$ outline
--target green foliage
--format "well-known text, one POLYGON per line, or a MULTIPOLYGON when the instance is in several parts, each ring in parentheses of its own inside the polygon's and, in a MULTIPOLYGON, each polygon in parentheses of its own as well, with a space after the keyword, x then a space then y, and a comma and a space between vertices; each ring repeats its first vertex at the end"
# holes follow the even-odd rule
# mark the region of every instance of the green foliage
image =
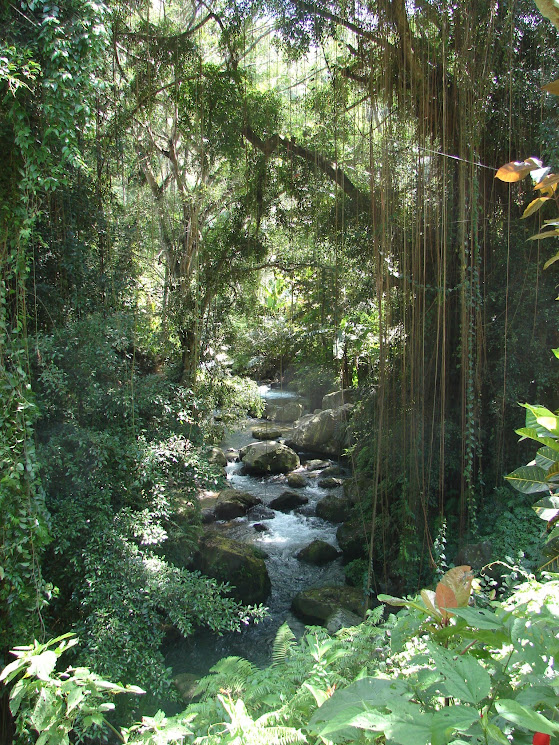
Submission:
MULTIPOLYGON (((435 591, 424 590, 420 597, 404 600, 389 597, 388 602, 406 606, 397 616, 391 615, 385 624, 377 626, 382 610, 376 611, 361 625, 330 636, 322 629, 310 628, 296 644, 285 626, 278 634, 274 664, 262 671, 242 658, 222 659, 199 685, 200 701, 189 705, 183 713, 168 723, 158 714, 158 736, 171 738, 174 726, 189 727, 179 733, 197 745, 207 745, 304 742, 353 743, 360 745, 384 738, 388 744, 405 745, 414 742, 430 745, 529 742, 534 731, 557 736, 559 725, 555 722, 557 675, 552 663, 559 650, 557 639, 559 581, 554 576, 541 584, 528 576, 506 601, 492 601, 488 605, 468 604, 472 577, 461 567, 445 574, 435 591)), ((12 680, 24 673, 12 690, 12 706, 17 712, 20 731, 37 724, 37 712, 50 716, 68 735, 78 731, 93 709, 97 726, 104 726, 107 707, 100 694, 103 685, 110 696, 125 692, 124 687, 102 682, 90 672, 71 668, 61 675, 53 669, 67 642, 58 638, 50 644, 14 650, 19 659, 4 671, 3 678, 12 680), (75 696, 75 706, 60 706, 70 695, 75 696)), ((137 732, 137 724, 125 732, 137 732)))
POLYGON ((190 733, 187 716, 168 719, 160 712, 154 717, 144 717, 140 723, 120 732, 113 727, 107 717, 115 707, 113 700, 116 696, 129 695, 140 695, 145 692, 136 686, 125 686, 107 681, 85 667, 69 667, 63 672, 56 672, 57 662, 61 655, 77 643, 77 639, 68 634, 45 643, 18 647, 11 652, 18 658, 5 667, 0 677, 6 684, 13 683, 10 699, 10 711, 17 720, 17 734, 21 742, 35 742, 39 745, 68 745, 77 738, 81 741, 92 736, 116 735, 120 741, 131 744, 158 745, 181 741, 184 736, 190 733), (40 735, 36 740, 34 733, 40 735))
POLYGON ((526 411, 525 427, 516 430, 522 439, 535 440, 540 446, 534 460, 527 465, 517 469, 505 477, 514 488, 526 495, 545 494, 546 496, 534 503, 532 508, 540 518, 546 521, 548 533, 544 549, 547 559, 541 568, 557 568, 559 564, 559 528, 555 526, 559 518, 559 416, 544 407, 524 404, 526 411))

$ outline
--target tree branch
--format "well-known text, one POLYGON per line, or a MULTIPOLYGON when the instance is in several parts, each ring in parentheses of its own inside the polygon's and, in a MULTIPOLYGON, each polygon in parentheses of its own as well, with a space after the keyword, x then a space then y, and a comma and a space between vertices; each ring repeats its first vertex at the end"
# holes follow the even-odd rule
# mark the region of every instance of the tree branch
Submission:
POLYGON ((296 155, 317 168, 341 188, 343 192, 351 198, 368 203, 369 199, 369 194, 360 190, 349 178, 343 169, 320 154, 296 143, 292 138, 288 139, 276 134, 264 141, 253 131, 249 124, 243 128, 243 136, 267 157, 271 157, 276 152, 278 156, 291 159, 296 155))

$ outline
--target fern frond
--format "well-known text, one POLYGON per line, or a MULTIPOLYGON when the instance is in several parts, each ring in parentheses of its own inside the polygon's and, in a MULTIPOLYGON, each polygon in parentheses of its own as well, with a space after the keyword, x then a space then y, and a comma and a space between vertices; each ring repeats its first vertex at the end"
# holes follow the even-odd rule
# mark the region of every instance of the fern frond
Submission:
POLYGON ((285 623, 279 628, 274 640, 272 652, 272 665, 277 665, 283 662, 289 655, 295 645, 295 636, 287 623, 285 623))
POLYGON ((235 656, 220 659, 210 670, 210 674, 199 680, 196 689, 196 694, 202 694, 204 698, 212 697, 225 690, 233 695, 237 696, 243 693, 248 679, 256 674, 259 670, 254 664, 243 658, 235 656))
POLYGON ((306 743, 307 739, 301 730, 288 727, 266 727, 252 730, 250 734, 250 745, 289 745, 293 743, 306 743))

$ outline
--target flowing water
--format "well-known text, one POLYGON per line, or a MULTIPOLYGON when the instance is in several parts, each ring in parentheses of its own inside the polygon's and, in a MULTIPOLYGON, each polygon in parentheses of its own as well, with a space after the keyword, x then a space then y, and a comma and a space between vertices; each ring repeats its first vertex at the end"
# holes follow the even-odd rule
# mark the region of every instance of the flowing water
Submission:
MULTIPOLYGON (((298 592, 307 588, 344 583, 344 574, 340 558, 323 567, 316 567, 299 561, 296 557, 298 551, 316 539, 321 539, 337 547, 336 532, 338 526, 323 520, 315 515, 316 503, 328 493, 334 492, 318 487, 319 471, 308 472, 303 466, 298 470, 308 478, 307 485, 296 492, 308 498, 308 504, 288 514, 273 510, 273 519, 244 517, 216 525, 224 535, 259 548, 267 554, 266 564, 272 585, 272 592, 266 603, 270 616, 258 624, 249 626, 239 633, 228 633, 221 637, 206 631, 199 631, 193 636, 172 645, 167 651, 167 661, 175 674, 186 672, 203 676, 215 662, 223 657, 233 655, 244 657, 261 666, 270 663, 272 644, 279 626, 286 621, 298 637, 305 627, 290 612, 291 601, 298 592), (260 532, 253 528, 255 524, 263 525, 267 530, 260 532)), ((265 507, 276 497, 289 488, 284 474, 264 477, 244 475, 242 462, 232 462, 226 467, 229 486, 256 495, 265 507)), ((229 434, 221 445, 224 450, 230 448, 239 449, 255 441, 250 432, 254 427, 269 424, 265 420, 249 419, 245 424, 229 434)), ((262 392, 267 400, 285 399, 293 394, 263 388, 262 392)), ((309 453, 308 458, 320 457, 309 453)), ((303 463, 306 456, 300 453, 303 463)))

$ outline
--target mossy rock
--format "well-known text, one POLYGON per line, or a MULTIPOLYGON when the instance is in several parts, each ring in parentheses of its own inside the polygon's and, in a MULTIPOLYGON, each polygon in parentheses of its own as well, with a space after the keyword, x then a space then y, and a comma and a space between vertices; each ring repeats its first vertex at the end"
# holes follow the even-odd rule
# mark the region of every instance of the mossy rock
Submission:
POLYGON ((315 471, 325 469, 330 466, 330 461, 319 459, 312 459, 305 462, 305 468, 309 471, 315 471))
POLYGON ((272 428, 268 426, 260 426, 252 429, 251 433, 253 438, 259 440, 276 440, 282 436, 282 430, 278 428, 272 428))
POLYGON ((330 476, 331 477, 322 478, 322 476, 318 482, 318 487, 325 489, 334 489, 339 487, 343 485, 344 481, 343 479, 338 478, 330 476))
POLYGON ((209 463, 216 465, 220 467, 225 467, 227 464, 227 460, 226 456, 220 448, 214 447, 209 447, 206 452, 206 456, 209 463))
POLYGON ((193 567, 202 573, 221 582, 227 582, 232 586, 231 593, 232 597, 246 604, 256 604, 265 602, 271 591, 271 583, 264 560, 252 547, 234 540, 224 537, 213 531, 209 531, 200 540, 198 550, 194 558, 193 567))
POLYGON ((343 489, 344 496, 350 500, 352 504, 357 504, 366 502, 371 499, 374 491, 374 480, 366 476, 361 475, 344 480, 343 489))
POLYGON ((303 562, 317 566, 322 566, 339 557, 340 553, 335 547, 328 543, 317 538, 297 553, 296 558, 303 562))
POLYGON ((341 523, 349 519, 351 511, 351 505, 347 499, 342 498, 332 495, 328 495, 317 503, 316 508, 316 516, 333 523, 341 523))
POLYGON ((303 474, 299 473, 290 473, 287 477, 287 482, 290 488, 302 488, 306 486, 307 480, 303 474))
POLYGON ((179 673, 174 679, 173 681, 178 691, 183 702, 187 704, 191 703, 193 699, 199 692, 197 689, 198 679, 194 674, 188 673, 179 673))
POLYGON ((320 588, 312 588, 302 591, 296 595, 292 602, 291 608, 295 615, 308 624, 324 625, 330 617, 340 609, 345 609, 358 616, 363 617, 365 608, 362 590, 346 586, 328 586, 320 588))
POLYGON ((234 489, 226 489, 221 492, 215 504, 214 511, 215 519, 220 520, 229 520, 243 516, 253 507, 261 503, 260 499, 249 493, 234 489))

